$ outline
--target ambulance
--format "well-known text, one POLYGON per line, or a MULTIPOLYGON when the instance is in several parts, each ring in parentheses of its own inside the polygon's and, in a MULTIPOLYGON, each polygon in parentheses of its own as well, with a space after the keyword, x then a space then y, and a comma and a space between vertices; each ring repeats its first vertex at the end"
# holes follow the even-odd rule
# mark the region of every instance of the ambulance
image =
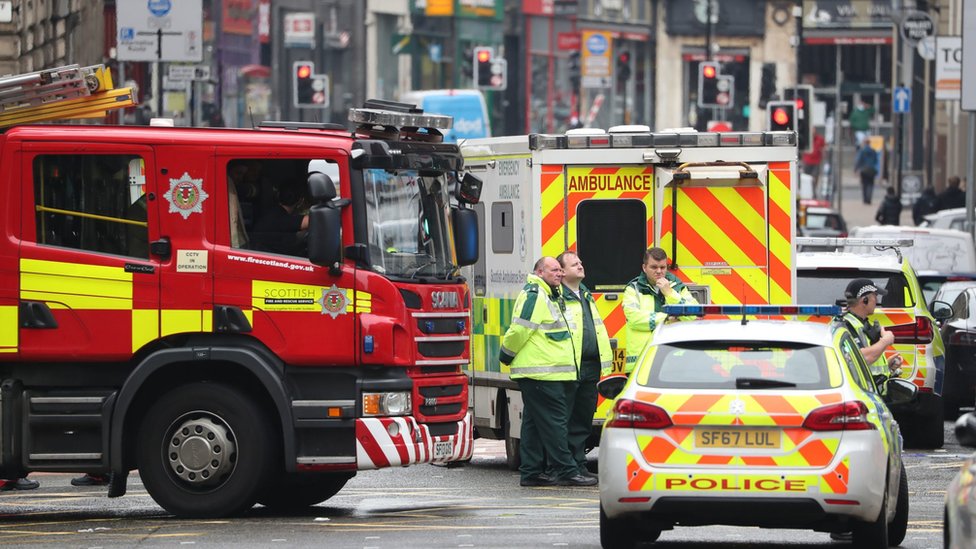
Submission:
MULTIPOLYGON (((509 325, 514 302, 537 258, 575 249, 586 268, 585 284, 591 291, 615 345, 614 371, 628 371, 624 313, 621 306, 625 285, 641 272, 642 254, 649 245, 666 249, 673 273, 688 284, 700 303, 790 304, 794 300, 795 223, 797 148, 794 132, 748 132, 700 133, 687 128, 652 132, 649 127, 632 125, 601 129, 575 129, 559 135, 537 134, 461 141, 466 168, 485 181, 480 204, 474 205, 479 214, 479 260, 466 271, 472 294, 472 362, 468 370, 470 403, 478 436, 505 440, 509 467, 517 469, 522 401, 516 385, 498 359, 500 340, 509 325)), ((594 418, 594 427, 600 427, 610 404, 602 400, 594 418)), ((594 446, 600 430, 594 428, 594 446)))

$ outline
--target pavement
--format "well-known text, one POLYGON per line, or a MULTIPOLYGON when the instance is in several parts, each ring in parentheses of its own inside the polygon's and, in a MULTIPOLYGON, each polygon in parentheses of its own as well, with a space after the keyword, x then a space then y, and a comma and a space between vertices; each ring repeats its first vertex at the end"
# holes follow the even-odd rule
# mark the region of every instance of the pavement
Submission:
MULTIPOLYGON (((875 184, 871 204, 864 204, 861 197, 860 176, 854 172, 853 163, 856 152, 853 146, 843 148, 842 155, 842 183, 840 191, 840 197, 839 211, 847 223, 849 229, 858 226, 876 225, 875 216, 886 192, 887 182, 879 177, 875 184)), ((914 226, 911 210, 913 204, 903 205, 900 225, 914 226)), ((825 159, 829 153, 825 150, 825 159)))

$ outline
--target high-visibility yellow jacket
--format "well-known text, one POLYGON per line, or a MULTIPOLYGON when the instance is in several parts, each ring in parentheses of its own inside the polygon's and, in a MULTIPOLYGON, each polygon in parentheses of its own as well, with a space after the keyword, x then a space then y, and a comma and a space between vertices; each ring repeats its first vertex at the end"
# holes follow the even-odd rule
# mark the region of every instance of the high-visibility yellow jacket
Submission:
POLYGON ((529 274, 525 286, 516 300, 512 315, 512 323, 501 340, 500 362, 509 365, 511 379, 528 378, 543 381, 571 381, 577 379, 577 366, 573 340, 563 311, 564 301, 544 280, 533 274, 529 274))
MULTIPOLYGON (((848 328, 857 340, 860 347, 865 348, 873 344, 865 331, 867 323, 856 315, 850 312, 846 312, 841 316, 841 320, 846 324, 848 328)), ((873 363, 868 364, 872 375, 888 375, 889 373, 886 356, 882 353, 873 363)))
POLYGON ((599 352, 601 371, 601 377, 610 375, 612 371, 613 352, 608 332, 598 311, 591 293, 585 285, 580 284, 580 296, 582 301, 570 290, 564 286, 562 290, 566 306, 566 311, 565 315, 571 326, 571 331, 573 338, 576 361, 577 365, 582 364, 582 354, 584 322, 583 306, 589 307, 594 326, 599 352))
POLYGON ((649 341, 655 329, 666 320, 667 316, 663 311, 664 305, 689 304, 698 304, 696 300, 682 281, 669 272, 665 274, 675 293, 666 297, 654 284, 650 284, 645 274, 641 273, 638 277, 631 280, 625 288, 622 306, 627 321, 626 326, 626 373, 632 371, 640 354, 649 341))

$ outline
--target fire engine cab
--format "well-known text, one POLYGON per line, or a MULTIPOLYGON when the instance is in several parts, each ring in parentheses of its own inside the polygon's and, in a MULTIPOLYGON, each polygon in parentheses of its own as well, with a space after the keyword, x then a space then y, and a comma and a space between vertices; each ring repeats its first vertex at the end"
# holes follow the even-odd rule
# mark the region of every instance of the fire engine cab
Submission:
MULTIPOLYGON (((341 125, 277 122, 250 129, 67 125, 14 125, 0 133, 0 417, 0 478, 16 478, 32 471, 110 473, 109 497, 125 494, 127 474, 135 468, 152 498, 173 514, 194 517, 231 515, 259 503, 279 510, 306 506, 331 498, 359 470, 469 459, 473 448, 464 365, 468 362, 469 298, 459 267, 477 260, 476 203, 481 181, 465 172, 458 148, 439 139, 452 121, 400 103, 369 102, 350 112, 352 132, 341 125)), ((15 88, 34 98, 9 106, 22 114, 15 124, 44 119, 68 98, 41 88, 52 78, 39 74, 31 85, 0 79, 0 89, 15 88)))

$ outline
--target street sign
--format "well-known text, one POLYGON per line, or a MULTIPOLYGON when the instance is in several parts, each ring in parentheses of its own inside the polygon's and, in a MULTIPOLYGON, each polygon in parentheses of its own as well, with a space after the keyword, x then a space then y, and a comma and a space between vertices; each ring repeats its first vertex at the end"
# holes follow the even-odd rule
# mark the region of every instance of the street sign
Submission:
POLYGON ((169 64, 167 76, 170 80, 177 81, 210 80, 211 70, 209 65, 185 65, 169 64))
POLYGON ((909 10, 904 13, 901 23, 901 33, 904 39, 912 45, 916 45, 921 40, 929 36, 934 36, 935 27, 934 22, 931 17, 925 12, 914 10, 909 10))
POLYGON ((898 114, 911 112, 911 98, 912 96, 911 89, 907 87, 896 87, 893 96, 893 100, 892 104, 894 113, 898 114))
POLYGON ((962 51, 962 38, 958 36, 938 36, 936 39, 935 100, 960 100, 962 51))
POLYGON ((116 3, 117 21, 116 35, 117 41, 117 61, 157 61, 172 62, 203 61, 203 17, 202 0, 149 0, 144 2, 128 1, 116 3), (162 43, 158 50, 160 38, 162 43))

